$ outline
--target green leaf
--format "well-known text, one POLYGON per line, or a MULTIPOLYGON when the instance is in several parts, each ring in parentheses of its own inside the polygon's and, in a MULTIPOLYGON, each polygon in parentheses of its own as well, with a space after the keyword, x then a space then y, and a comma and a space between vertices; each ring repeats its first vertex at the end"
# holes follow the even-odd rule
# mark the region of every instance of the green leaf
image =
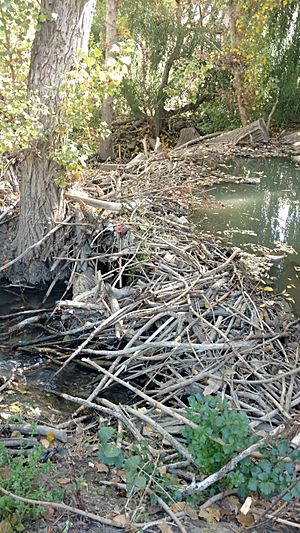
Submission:
POLYGON ((115 429, 109 426, 102 426, 99 431, 98 434, 99 440, 103 443, 107 443, 112 437, 115 433, 115 429))
POLYGON ((134 485, 137 490, 141 490, 145 488, 147 484, 147 478, 143 475, 138 475, 134 480, 134 485))
POLYGON ((250 479, 247 486, 250 491, 254 491, 254 493, 257 489, 257 481, 254 479, 250 479))
POLYGON ((86 58, 85 62, 88 67, 92 67, 96 62, 96 58, 92 56, 90 56, 86 58))

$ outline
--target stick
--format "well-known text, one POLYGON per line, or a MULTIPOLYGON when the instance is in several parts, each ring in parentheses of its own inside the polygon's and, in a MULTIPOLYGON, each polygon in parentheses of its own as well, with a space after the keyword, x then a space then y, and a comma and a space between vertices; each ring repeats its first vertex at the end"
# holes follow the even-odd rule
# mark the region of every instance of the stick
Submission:
POLYGON ((104 518, 92 513, 61 503, 38 500, 31 499, 18 496, 5 489, 0 486, 0 492, 5 495, 10 497, 18 501, 20 501, 30 505, 37 505, 51 507, 65 511, 85 517, 97 522, 116 528, 120 528, 120 525, 110 520, 104 518))
POLYGON ((85 203, 87 205, 94 207, 116 212, 120 212, 122 208, 122 204, 119 202, 110 202, 102 200, 96 199, 90 197, 78 195, 73 194, 68 192, 66 195, 67 198, 72 201, 81 202, 85 203))
POLYGON ((100 372, 106 375, 112 379, 116 382, 127 388, 136 394, 155 407, 166 413, 172 417, 195 429, 197 428, 197 424, 194 423, 185 417, 181 415, 172 409, 157 401, 153 399, 135 387, 131 385, 125 381, 117 377, 93 361, 88 358, 83 358, 82 361, 87 363, 98 370, 100 372))
POLYGON ((181 532, 183 533, 187 533, 187 531, 183 524, 180 521, 171 509, 163 499, 155 493, 154 493, 156 498, 158 502, 165 511, 176 524, 181 532))
POLYGON ((136 303, 135 303, 121 309, 112 315, 102 322, 101 322, 99 326, 95 328, 89 336, 69 357, 64 363, 58 371, 53 375, 52 380, 80 353, 89 343, 92 339, 106 327, 112 323, 117 319, 120 319, 125 313, 125 315, 130 311, 136 307, 136 303))
POLYGON ((50 433, 53 433, 56 440, 58 440, 64 443, 67 442, 67 434, 66 432, 49 426, 39 425, 33 428, 31 425, 27 425, 21 426, 13 425, 9 425, 9 429, 12 431, 16 431, 22 434, 29 435, 39 435, 46 436, 50 433))

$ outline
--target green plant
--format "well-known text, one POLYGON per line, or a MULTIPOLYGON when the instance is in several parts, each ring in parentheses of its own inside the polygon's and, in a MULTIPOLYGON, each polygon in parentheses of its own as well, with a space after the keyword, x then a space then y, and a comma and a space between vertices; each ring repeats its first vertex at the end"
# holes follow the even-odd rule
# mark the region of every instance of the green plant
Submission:
POLYGON ((112 438, 116 431, 112 428, 107 426, 102 426, 98 433, 99 439, 101 444, 99 448, 99 460, 103 463, 110 466, 116 466, 117 468, 121 468, 124 462, 124 456, 121 449, 113 443, 109 442, 112 438))
MULTIPOLYGON (((18 456, 11 456, 3 445, 0 445, 0 471, 1 487, 16 495, 37 500, 44 500, 48 501, 59 500, 61 496, 61 490, 51 491, 41 481, 42 477, 48 472, 52 465, 50 461, 43 463, 40 462, 45 450, 41 445, 35 446, 26 457, 23 448, 18 456)), ((15 531, 24 531, 23 521, 38 518, 44 511, 44 507, 35 505, 29 505, 24 502, 18 501, 12 497, 0 494, 0 520, 8 520, 13 526, 15 531)))
MULTIPOLYGON (((230 410, 227 402, 222 402, 217 398, 212 397, 204 399, 197 397, 190 397, 186 416, 198 425, 196 429, 188 427, 183 430, 183 435, 186 439, 188 448, 198 466, 198 473, 208 475, 217 471, 239 453, 257 441, 257 437, 253 435, 248 419, 245 414, 230 410)), ((239 495, 243 498, 250 493, 256 492, 266 499, 278 494, 285 490, 293 480, 296 464, 300 459, 300 451, 292 450, 287 439, 280 439, 276 444, 264 447, 259 450, 261 458, 248 457, 241 462, 233 472, 229 473, 222 483, 216 483, 210 491, 212 495, 223 489, 237 488, 239 495)), ((300 497, 300 484, 297 484, 286 498, 300 497)))
POLYGON ((148 445, 146 441, 142 441, 130 449, 130 453, 126 459, 120 448, 110 441, 115 434, 115 430, 112 427, 102 426, 98 433, 101 444, 99 450, 99 460, 105 464, 111 466, 116 466, 118 469, 124 466, 126 474, 126 488, 127 496, 130 497, 139 492, 145 490, 147 486, 151 487, 153 494, 159 494, 168 499, 171 493, 170 488, 177 486, 177 478, 165 472, 164 466, 160 463, 159 458, 154 462, 150 453, 148 445))

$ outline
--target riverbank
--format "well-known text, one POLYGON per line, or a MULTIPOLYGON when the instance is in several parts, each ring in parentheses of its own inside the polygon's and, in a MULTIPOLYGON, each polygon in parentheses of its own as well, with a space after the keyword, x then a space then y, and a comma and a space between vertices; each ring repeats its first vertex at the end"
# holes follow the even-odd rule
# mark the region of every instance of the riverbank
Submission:
MULTIPOLYGON (((230 497, 235 496, 235 508, 223 514, 226 499, 223 485, 218 485, 213 500, 206 483, 211 471, 202 472, 185 429, 196 430, 200 422, 187 411, 188 397, 217 397, 228 402, 231 411, 247 415, 250 434, 245 449, 253 436, 263 440, 259 448, 284 436, 292 443, 298 433, 299 393, 299 324, 284 299, 274 296, 262 280, 268 262, 219 244, 194 229, 184 208, 195 203, 194 187, 197 173, 203 181, 216 149, 203 150, 196 161, 185 153, 172 159, 162 154, 130 166, 98 167, 88 171, 68 189, 70 238, 69 246, 53 263, 53 279, 46 292, 46 300, 64 278, 64 288, 54 307, 22 311, 2 318, 1 345, 12 354, 38 355, 48 359, 56 368, 49 377, 49 389, 74 406, 74 415, 63 421, 55 416, 45 421, 40 413, 34 420, 65 430, 71 442, 71 460, 56 453, 57 464, 63 469, 73 462, 73 475, 61 476, 72 480, 80 478, 79 458, 85 460, 83 487, 76 505, 111 522, 107 527, 123 526, 123 530, 168 531, 166 521, 155 524, 165 512, 172 530, 190 531, 204 527, 203 520, 214 514, 214 520, 230 520, 233 528, 243 523, 237 520, 245 497, 236 498, 236 492, 241 481, 231 487, 230 497), (66 368, 75 361, 79 368, 94 370, 99 376, 88 389, 67 394, 55 386, 66 368), (96 508, 96 497, 90 501, 88 487, 94 487, 99 472, 102 486, 111 487, 103 499, 111 499, 111 491, 122 494, 119 508, 96 508), (117 431, 99 437, 98 430, 112 425, 117 431), (182 501, 196 493, 203 496, 186 506, 182 501), (129 476, 127 459, 137 456, 135 463, 129 476), (153 501, 150 514, 145 520, 151 495, 153 501)), ((257 521, 257 532, 262 512, 269 516, 274 511, 266 501, 262 502, 257 487, 249 491, 253 500, 251 526, 257 521)), ((216 430, 206 437, 205 447, 214 450, 210 461, 228 445, 216 430)), ((13 375, 3 380, 4 414, 14 404, 6 394, 18 385, 13 375)), ((291 521, 296 520, 294 499, 278 518, 291 521)), ((63 524, 55 510, 54 515, 43 520, 54 531, 63 524)), ((223 473, 219 461, 211 464, 217 481, 222 480, 232 468, 223 473)), ((238 457, 244 446, 223 457, 225 464, 238 457)), ((54 434, 48 441, 50 451, 59 447, 54 434)), ((14 438, 5 417, 6 439, 14 438)), ((237 426, 236 433, 228 436, 234 442, 242 426, 237 426)), ((16 211, 6 211, 5 217, 16 216, 16 211)), ((224 422, 220 410, 216 425, 224 422)), ((84 531, 83 526, 78 525, 71 531, 84 531)), ((68 501, 73 496, 66 490, 68 501)), ((205 404, 209 416, 211 407, 205 404)))

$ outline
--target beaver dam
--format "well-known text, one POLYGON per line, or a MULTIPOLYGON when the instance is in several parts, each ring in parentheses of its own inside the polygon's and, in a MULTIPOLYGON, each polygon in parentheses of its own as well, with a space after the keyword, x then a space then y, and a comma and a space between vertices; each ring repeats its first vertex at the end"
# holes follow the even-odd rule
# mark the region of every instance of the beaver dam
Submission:
MULTIPOLYGON (((203 185, 210 172, 194 151, 180 160, 160 156, 126 167, 122 165, 100 166, 90 170, 68 191, 69 211, 67 221, 57 227, 56 238, 68 233, 68 245, 52 264, 53 280, 45 291, 41 308, 19 310, 2 316, 0 343, 5 355, 24 358, 23 374, 30 378, 32 356, 40 357, 52 364, 47 389, 73 406, 73 415, 50 424, 72 440, 80 424, 86 424, 85 434, 93 435, 101 427, 113 426, 117 428, 117 448, 112 443, 110 460, 102 453, 101 463, 105 463, 99 483, 127 492, 127 511, 103 517, 83 502, 83 517, 114 527, 134 531, 191 531, 184 521, 187 516, 199 528, 207 510, 215 509, 220 521, 222 515, 218 502, 224 502, 241 488, 243 481, 226 485, 227 476, 247 457, 253 468, 266 449, 284 437, 288 443, 288 449, 282 452, 288 464, 299 443, 300 368, 299 363, 299 320, 295 319, 287 302, 272 291, 262 280, 269 267, 268 261, 248 254, 238 248, 221 245, 193 228, 184 205, 195 205, 193 173, 203 185), (206 449, 214 447, 214 454, 223 453, 226 460, 214 464, 204 472, 196 456, 201 440, 197 432, 202 420, 187 409, 189 396, 198 399, 213 398, 207 412, 219 410, 213 399, 228 402, 229 412, 246 414, 249 424, 244 448, 225 453, 239 435, 238 426, 229 444, 213 432, 206 436, 206 449), (92 371, 89 384, 68 394, 56 384, 74 362, 78 371, 92 371), (122 468, 118 453, 127 457, 137 457, 133 478, 110 473, 113 467, 122 468), (143 519, 143 506, 152 493, 156 497, 152 515, 143 519), (54 305, 47 304, 54 290, 60 291, 54 305), (143 451, 137 451, 137 443, 144 443, 143 451), (149 469, 149 463, 156 465, 156 471, 149 469)), ((294 525, 298 513, 296 468, 280 473, 284 482, 279 488, 269 485, 271 501, 267 502, 267 485, 264 493, 257 484, 240 493, 240 507, 249 491, 255 503, 249 524, 262 532, 266 521, 277 520, 278 527, 294 525)), ((9 392, 14 389, 16 378, 12 370, 0 384, 3 412, 9 412, 9 392)), ((18 209, 17 204, 12 211, 6 206, 2 221, 13 221, 18 209)), ((4 425, 6 442, 13 434, 13 428, 7 420, 4 425)), ((10 192, 11 203, 17 203, 17 194, 10 192)), ((260 483, 272 481, 263 476, 260 483)), ((104 438, 106 444, 111 442, 109 436, 104 438)), ((0 267, 4 272, 10 264, 0 267)))

